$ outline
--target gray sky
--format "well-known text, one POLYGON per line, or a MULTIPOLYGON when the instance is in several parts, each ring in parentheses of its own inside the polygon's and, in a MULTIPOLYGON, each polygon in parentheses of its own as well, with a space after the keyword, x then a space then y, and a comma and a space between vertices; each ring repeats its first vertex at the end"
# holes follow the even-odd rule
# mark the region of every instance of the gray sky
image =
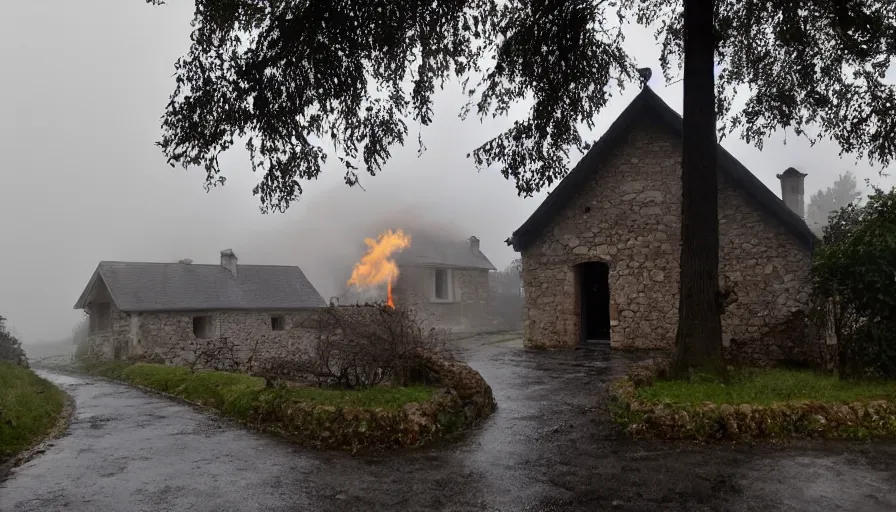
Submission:
MULTIPOLYGON (((446 227, 459 237, 479 236, 484 253, 501 269, 517 256, 503 242, 538 205, 546 193, 530 199, 517 198, 514 186, 495 171, 478 172, 464 155, 508 124, 509 120, 461 122, 456 116, 462 101, 456 85, 438 96, 436 122, 423 133, 428 152, 417 159, 415 142, 393 152, 394 158, 379 177, 361 177, 364 190, 342 186, 342 170, 332 164, 321 180, 306 184, 304 198, 286 214, 262 215, 251 189, 256 180, 241 149, 223 157, 228 184, 207 194, 202 187, 203 172, 169 168, 154 143, 160 136, 159 119, 173 86, 173 62, 188 48, 192 2, 172 0, 164 7, 149 7, 141 0, 37 0, 6 3, 0 20, 0 62, 4 68, 0 89, 0 310, 25 343, 67 336, 82 314, 71 308, 100 260, 169 261, 190 257, 197 263, 217 263, 219 250, 232 247, 243 263, 299 264, 325 297, 337 292, 343 276, 333 276, 365 236, 374 236, 378 229, 400 223, 446 227)), ((731 138, 724 145, 776 193, 780 191, 775 174, 792 165, 807 172, 807 197, 819 187, 830 185, 839 173, 852 168, 859 177, 892 184, 894 179, 883 180, 868 166, 838 160, 836 145, 810 147, 800 140, 783 145, 780 139, 769 141, 762 152, 731 138)), ((634 28, 628 35, 628 45, 641 64, 655 69, 651 86, 680 113, 681 85, 663 86, 657 48, 649 31, 634 28)), ((599 117, 594 136, 599 136, 637 92, 633 86, 615 99, 599 117)))

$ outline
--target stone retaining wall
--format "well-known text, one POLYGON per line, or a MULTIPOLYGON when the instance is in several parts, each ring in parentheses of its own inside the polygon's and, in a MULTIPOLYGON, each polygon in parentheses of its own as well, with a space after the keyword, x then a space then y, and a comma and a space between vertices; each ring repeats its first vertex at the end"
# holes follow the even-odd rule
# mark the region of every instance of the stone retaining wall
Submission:
POLYGON ((682 404, 646 401, 638 398, 638 388, 652 385, 656 379, 667 377, 670 366, 669 359, 656 359, 633 365, 627 376, 612 383, 610 390, 613 418, 630 437, 675 440, 719 441, 783 440, 797 438, 851 439, 864 440, 872 438, 883 439, 896 439, 896 402, 888 400, 864 400, 847 403, 812 401, 779 402, 768 405, 746 404, 682 404))

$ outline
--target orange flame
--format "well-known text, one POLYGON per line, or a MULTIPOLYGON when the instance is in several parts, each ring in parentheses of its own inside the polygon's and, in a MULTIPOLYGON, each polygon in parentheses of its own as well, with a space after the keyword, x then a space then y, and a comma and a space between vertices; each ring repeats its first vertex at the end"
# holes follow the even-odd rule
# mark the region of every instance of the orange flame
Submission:
POLYGON ((392 254, 410 246, 411 238, 400 229, 395 231, 388 230, 378 235, 377 239, 366 238, 364 241, 368 248, 366 254, 362 257, 361 261, 354 266, 351 278, 347 281, 348 286, 355 286, 363 288, 376 286, 387 283, 387 306, 394 308, 394 303, 392 293, 392 286, 399 273, 398 266, 391 258, 392 254))

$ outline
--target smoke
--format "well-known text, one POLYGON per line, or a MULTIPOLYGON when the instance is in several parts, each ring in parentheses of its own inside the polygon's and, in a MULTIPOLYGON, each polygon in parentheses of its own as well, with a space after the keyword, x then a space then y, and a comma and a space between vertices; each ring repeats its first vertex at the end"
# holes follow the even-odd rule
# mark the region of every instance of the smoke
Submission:
MULTIPOLYGON (((272 252, 264 250, 274 248, 282 263, 284 250, 289 254, 289 260, 299 266, 325 299, 344 294, 354 266, 366 252, 364 238, 374 238, 387 229, 400 229, 411 235, 411 248, 438 241, 463 241, 476 233, 474 229, 460 224, 453 209, 434 207, 411 197, 395 197, 383 191, 375 193, 343 186, 317 192, 301 202, 297 218, 284 219, 287 227, 278 227, 263 236, 261 242, 239 252, 240 261, 247 263, 262 263, 272 259, 272 252)), ((383 300, 385 291, 378 290, 369 290, 369 300, 383 300)))

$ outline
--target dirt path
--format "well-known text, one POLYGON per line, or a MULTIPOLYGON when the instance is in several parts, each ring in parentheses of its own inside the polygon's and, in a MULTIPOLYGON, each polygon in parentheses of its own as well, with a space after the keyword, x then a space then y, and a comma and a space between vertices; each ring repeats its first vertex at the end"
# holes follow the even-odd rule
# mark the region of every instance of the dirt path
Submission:
POLYGON ((896 445, 812 444, 782 447, 703 447, 690 444, 657 444, 620 440, 605 419, 604 386, 626 363, 622 356, 598 349, 559 353, 527 352, 516 341, 498 337, 464 341, 462 355, 490 381, 500 408, 482 429, 450 445, 399 454, 357 458, 298 449, 265 436, 254 434, 185 406, 105 381, 42 373, 74 395, 79 407, 67 435, 0 485, 0 511, 80 511, 477 510, 765 510, 896 510, 896 445))

